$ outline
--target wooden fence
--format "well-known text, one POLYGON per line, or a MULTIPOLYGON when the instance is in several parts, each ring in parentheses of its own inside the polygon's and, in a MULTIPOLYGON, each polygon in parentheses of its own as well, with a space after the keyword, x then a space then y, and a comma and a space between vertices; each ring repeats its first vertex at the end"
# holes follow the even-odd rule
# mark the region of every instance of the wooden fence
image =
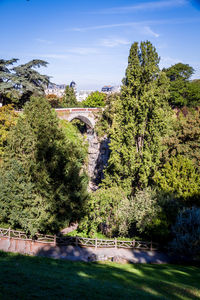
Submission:
POLYGON ((16 239, 27 240, 35 241, 49 244, 66 246, 66 245, 70 245, 86 247, 95 247, 95 249, 100 248, 124 248, 129 249, 152 250, 158 250, 158 245, 154 243, 150 242, 140 241, 137 240, 127 241, 115 239, 103 239, 91 238, 87 238, 76 236, 67 236, 51 235, 47 235, 37 234, 33 239, 28 235, 24 232, 14 230, 10 229, 0 228, 0 237, 4 237, 16 239))

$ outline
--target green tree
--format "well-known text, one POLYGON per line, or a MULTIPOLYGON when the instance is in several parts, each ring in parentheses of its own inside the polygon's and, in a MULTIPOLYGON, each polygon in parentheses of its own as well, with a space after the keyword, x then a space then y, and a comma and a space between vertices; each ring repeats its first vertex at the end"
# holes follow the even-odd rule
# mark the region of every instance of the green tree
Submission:
POLYGON ((181 155, 190 159, 194 162, 195 166, 200 170, 200 109, 187 109, 185 108, 178 112, 177 117, 174 117, 172 124, 172 129, 167 136, 163 139, 163 143, 165 147, 163 151, 162 158, 162 163, 166 163, 168 161, 172 158, 181 155))
POLYGON ((95 126, 95 130, 100 138, 105 137, 105 134, 108 139, 110 138, 111 129, 113 124, 113 118, 116 112, 116 104, 118 100, 119 102, 120 94, 118 93, 113 93, 109 95, 108 94, 105 100, 106 105, 105 105, 104 109, 98 112, 98 116, 97 121, 95 126))
POLYGON ((188 92, 187 90, 188 104, 191 106, 196 107, 200 105, 200 80, 193 80, 188 83, 188 92))
POLYGON ((20 102, 16 105, 21 108, 26 102, 30 100, 31 95, 38 96, 44 95, 44 91, 47 86, 48 86, 49 82, 49 77, 41 74, 35 70, 34 71, 35 68, 46 67, 48 63, 46 61, 40 60, 33 60, 27 63, 13 68, 14 73, 15 72, 13 80, 15 89, 19 90, 21 95, 19 101, 20 102))
POLYGON ((98 92, 100 91, 97 91, 93 92, 81 103, 83 107, 104 107, 106 104, 106 94, 104 93, 98 92))
POLYGON ((19 226, 33 235, 38 231, 43 232, 56 232, 66 222, 72 220, 77 220, 80 216, 82 207, 87 195, 86 189, 87 185, 87 179, 82 167, 81 162, 83 159, 76 143, 71 141, 59 126, 59 123, 55 113, 51 109, 45 98, 33 98, 25 107, 24 113, 10 133, 6 150, 5 160, 2 167, 0 175, 0 218, 5 221, 14 226, 19 226), (4 207, 8 207, 5 215, 4 207))
POLYGON ((7 140, 8 134, 11 128, 16 124, 17 114, 15 113, 13 108, 12 105, 8 105, 6 106, 0 107, 0 158, 3 156, 6 144, 7 144, 7 140))
POLYGON ((190 77, 194 73, 194 69, 190 66, 187 64, 177 63, 169 68, 162 70, 167 73, 166 74, 170 81, 170 93, 169 102, 172 107, 174 107, 193 106, 196 102, 199 102, 199 100, 193 99, 191 90, 193 87, 189 81, 190 77))
POLYGON ((73 87, 71 87, 68 85, 67 84, 63 98, 61 103, 62 107, 78 107, 78 101, 77 101, 75 93, 73 87))
MULTIPOLYGON (((13 93, 13 84, 12 80, 13 76, 9 67, 11 66, 19 60, 14 58, 9 60, 0 59, 0 103, 6 104, 11 102, 10 96, 11 90, 13 93)), ((19 96, 17 93, 17 100, 19 96)), ((15 95, 16 97, 16 92, 15 95)))
POLYGON ((0 60, 0 88, 1 100, 4 105, 12 103, 17 107, 20 108, 25 104, 25 102, 29 101, 31 96, 35 95, 39 96, 44 95, 44 89, 48 86, 49 82, 49 76, 43 75, 33 69, 41 67, 47 67, 47 62, 40 60, 32 60, 25 64, 14 67, 10 69, 8 66, 12 65, 18 61, 17 59, 7 60, 0 60))
POLYGON ((112 187, 110 188, 100 189, 89 195, 89 199, 85 207, 85 215, 81 222, 78 229, 88 235, 92 235, 101 230, 105 235, 110 236, 117 234, 123 226, 124 222, 124 215, 122 215, 122 208, 127 206, 129 202, 126 193, 119 187, 112 187))
POLYGON ((159 60, 158 54, 150 42, 146 42, 141 42, 140 47, 137 42, 133 44, 130 50, 130 54, 128 60, 128 66, 126 70, 126 76, 124 79, 120 97, 116 104, 116 113, 114 117, 110 138, 111 140, 110 145, 111 153, 105 174, 104 185, 111 186, 115 184, 121 186, 132 194, 137 188, 141 189, 148 185, 149 181, 152 177, 159 162, 161 151, 161 140, 167 129, 167 122, 168 108, 167 104, 168 90, 168 81, 165 74, 159 70, 158 64, 159 60))
POLYGON ((181 198, 188 204, 190 205, 191 201, 199 205, 200 204, 199 200, 200 192, 200 175, 197 169, 192 161, 186 157, 180 155, 171 159, 164 165, 162 169, 156 172, 154 179, 157 184, 164 192, 169 193, 173 193, 176 197, 181 198))
MULTIPOLYGON (((170 223, 164 208, 164 206, 161 200, 161 195, 156 190, 149 187, 142 190, 136 192, 135 196, 131 198, 129 202, 129 206, 125 208, 123 213, 126 217, 127 221, 127 231, 134 231, 135 234, 139 234, 138 233, 146 238, 153 238, 157 240, 166 239, 169 232, 169 225, 170 223)), ((165 199, 165 202, 170 202, 166 201, 169 199, 165 199)))

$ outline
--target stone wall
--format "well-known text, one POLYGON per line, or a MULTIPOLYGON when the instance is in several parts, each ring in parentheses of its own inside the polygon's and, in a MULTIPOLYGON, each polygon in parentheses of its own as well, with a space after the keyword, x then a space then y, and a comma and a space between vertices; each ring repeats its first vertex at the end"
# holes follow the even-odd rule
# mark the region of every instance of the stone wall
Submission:
POLYGON ((0 250, 2 250, 6 252, 11 252, 25 254, 33 255, 37 255, 44 247, 51 246, 55 246, 54 243, 41 242, 29 240, 17 239, 5 237, 0 237, 0 250))

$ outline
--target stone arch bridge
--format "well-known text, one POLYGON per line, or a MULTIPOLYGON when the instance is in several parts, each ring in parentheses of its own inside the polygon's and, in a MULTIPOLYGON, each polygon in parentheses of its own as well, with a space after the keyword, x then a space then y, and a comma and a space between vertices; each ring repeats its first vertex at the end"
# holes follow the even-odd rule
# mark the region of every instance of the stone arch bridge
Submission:
POLYGON ((103 176, 103 168, 107 163, 109 155, 109 151, 108 142, 107 138, 103 139, 100 141, 97 137, 95 130, 95 125, 98 119, 99 113, 103 110, 100 108, 60 108, 55 110, 59 118, 70 122, 74 120, 74 119, 78 119, 85 123, 87 128, 87 133, 86 131, 88 143, 88 174, 90 178, 89 187, 92 190, 96 190, 98 185, 101 180, 103 176))
POLYGON ((59 109, 55 109, 59 118, 62 119, 67 120, 70 122, 75 119, 79 119, 80 120, 86 124, 88 128, 90 128, 94 130, 94 128, 97 118, 97 114, 101 112, 103 110, 100 108, 61 108, 59 109))

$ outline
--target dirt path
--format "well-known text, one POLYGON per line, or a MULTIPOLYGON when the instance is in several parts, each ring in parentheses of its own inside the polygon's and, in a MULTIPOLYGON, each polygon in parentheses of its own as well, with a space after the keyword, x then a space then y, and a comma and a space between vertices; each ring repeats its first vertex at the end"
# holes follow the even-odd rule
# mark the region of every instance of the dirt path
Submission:
POLYGON ((93 248, 84 248, 72 246, 65 246, 57 247, 59 246, 53 247, 47 245, 40 250, 36 255, 60 259, 65 259, 75 261, 114 261, 118 262, 147 263, 170 263, 170 258, 163 253, 155 251, 146 251, 127 249, 104 248, 100 248, 96 250, 93 248))

